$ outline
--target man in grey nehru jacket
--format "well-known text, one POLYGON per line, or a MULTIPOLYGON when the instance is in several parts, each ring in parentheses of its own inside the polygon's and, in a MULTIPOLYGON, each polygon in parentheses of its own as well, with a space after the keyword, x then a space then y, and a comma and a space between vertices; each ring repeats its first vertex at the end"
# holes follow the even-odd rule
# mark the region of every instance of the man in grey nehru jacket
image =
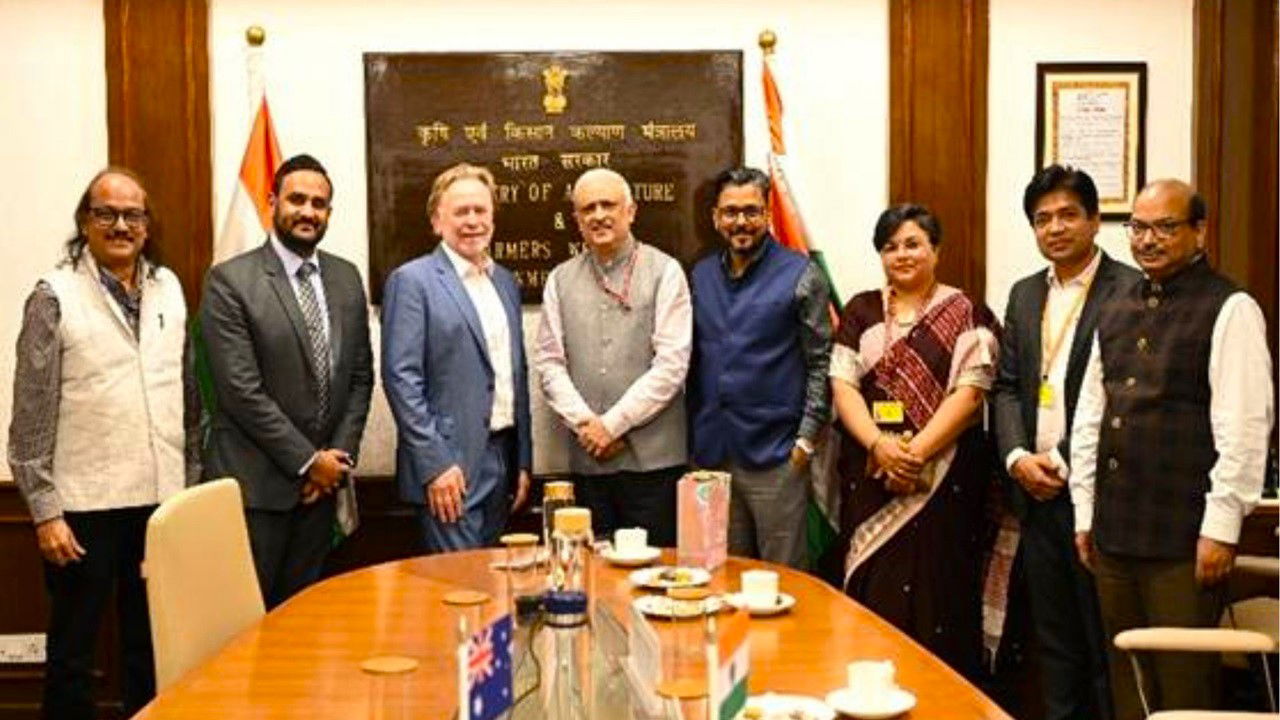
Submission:
POLYGON ((676 538, 676 484, 687 463, 686 426, 683 385, 688 368, 692 339, 692 314, 688 285, 679 262, 656 248, 638 241, 630 233, 637 209, 626 179, 610 169, 593 169, 578 178, 572 192, 574 214, 584 241, 584 252, 557 266, 547 279, 535 351, 535 363, 546 400, 573 438, 569 458, 580 502, 591 509, 595 533, 603 537, 619 527, 639 526, 648 530, 652 545, 674 546, 676 538))

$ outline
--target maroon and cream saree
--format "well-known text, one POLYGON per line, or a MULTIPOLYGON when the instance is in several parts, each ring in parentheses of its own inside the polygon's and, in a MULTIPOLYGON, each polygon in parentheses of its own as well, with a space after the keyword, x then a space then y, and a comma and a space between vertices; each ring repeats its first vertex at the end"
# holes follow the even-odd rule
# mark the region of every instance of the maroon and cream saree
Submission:
MULTIPOLYGON (((991 478, 991 454, 979 417, 949 446, 932 457, 925 473, 933 479, 928 489, 906 496, 885 491, 882 480, 867 477, 867 452, 846 434, 838 467, 843 487, 842 527, 845 542, 844 587, 847 593, 909 634, 961 672, 974 677, 981 663, 983 572, 989 525, 986 515, 991 478)), ((968 384, 988 391, 994 378, 999 345, 997 321, 988 308, 953 288, 940 286, 913 325, 891 327, 885 323, 886 291, 872 291, 856 295, 844 308, 832 356, 831 375, 857 387, 869 408, 878 402, 902 403, 902 423, 880 425, 883 431, 920 433, 952 390, 968 384)))

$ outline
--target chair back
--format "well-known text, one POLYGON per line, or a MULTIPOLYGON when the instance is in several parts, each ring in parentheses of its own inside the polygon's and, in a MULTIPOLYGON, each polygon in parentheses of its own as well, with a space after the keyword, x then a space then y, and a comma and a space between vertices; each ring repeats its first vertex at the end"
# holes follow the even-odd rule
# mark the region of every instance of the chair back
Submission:
POLYGON ((152 515, 147 525, 144 567, 155 661, 157 692, 165 689, 264 615, 265 610, 250 549, 240 487, 235 479, 222 479, 191 487, 165 501, 152 515))

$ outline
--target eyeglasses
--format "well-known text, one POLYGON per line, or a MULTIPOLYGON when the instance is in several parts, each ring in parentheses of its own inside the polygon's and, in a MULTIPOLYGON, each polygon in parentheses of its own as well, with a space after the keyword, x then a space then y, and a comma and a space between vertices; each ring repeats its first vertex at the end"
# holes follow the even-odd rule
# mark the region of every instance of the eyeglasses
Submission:
POLYGON ((758 221, 764 217, 765 212, 761 207, 753 207, 737 208, 729 207, 716 209, 717 214, 722 221, 729 222, 733 221, 740 217, 750 222, 754 222, 758 221))
POLYGON ((1142 237, 1149 231, 1153 231, 1157 238, 1166 239, 1172 237, 1180 225, 1192 223, 1189 219, 1175 220, 1161 220, 1151 223, 1131 219, 1123 223, 1131 239, 1137 239, 1142 237))
POLYGON ((114 226, 121 217, 127 227, 134 230, 145 228, 149 223, 150 218, 146 210, 132 209, 118 210, 114 208, 103 206, 96 206, 89 209, 89 220, 96 226, 100 228, 109 228, 114 226))

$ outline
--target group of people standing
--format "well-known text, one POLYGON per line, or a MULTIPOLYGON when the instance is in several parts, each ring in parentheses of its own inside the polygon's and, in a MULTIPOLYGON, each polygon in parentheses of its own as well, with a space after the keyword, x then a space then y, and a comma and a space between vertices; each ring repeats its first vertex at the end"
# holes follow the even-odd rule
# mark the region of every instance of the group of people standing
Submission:
MULTIPOLYGON (((715 178, 710 219, 726 245, 685 272, 678 261, 630 232, 638 209, 626 178, 606 168, 577 177, 570 194, 583 250, 551 271, 527 358, 519 288, 488 252, 495 229, 495 178, 484 168, 460 163, 435 177, 426 208, 437 249, 397 268, 385 283, 380 375, 397 427, 396 472, 400 497, 417 507, 424 549, 439 552, 492 545, 531 490, 530 369, 570 446, 570 467, 599 535, 639 525, 657 546, 676 544, 676 481, 690 466, 725 469, 732 475, 729 551, 803 568, 822 568, 849 593, 962 672, 976 677, 982 662, 982 607, 996 496, 1008 492, 1029 586, 1049 718, 1108 718, 1138 717, 1137 692, 1126 666, 1108 657, 1108 637, 1130 626, 1215 624, 1242 519, 1259 499, 1272 416, 1269 359, 1260 307, 1203 259, 1204 202, 1184 183, 1160 180, 1141 190, 1127 227, 1138 272, 1108 257, 1093 243, 1100 224, 1097 190, 1083 171, 1053 165, 1035 174, 1023 206, 1048 267, 1013 286, 1003 326, 982 302, 936 280, 942 225, 924 206, 898 204, 881 214, 871 240, 883 263, 887 286, 855 295, 833 323, 830 287, 818 265, 770 236, 769 177, 754 168, 728 169, 715 178), (809 557, 805 534, 810 460, 832 442, 841 491, 840 543, 827 557, 809 557)), ((155 692, 144 587, 139 573, 146 519, 157 504, 200 477, 236 477, 242 486, 256 573, 269 608, 317 580, 332 540, 339 495, 350 487, 374 383, 366 294, 356 266, 318 248, 329 224, 334 191, 325 168, 302 154, 281 164, 271 189, 272 232, 263 244, 210 269, 199 314, 199 343, 189 342, 182 288, 155 255, 159 224, 138 177, 117 167, 95 175, 81 198, 64 262, 41 280, 28 298, 18 347, 9 461, 36 525, 51 605, 45 709, 53 718, 93 717, 89 671, 103 610, 114 591, 119 596, 125 711, 132 714, 155 692), (202 347, 213 391, 206 437, 201 437, 195 347, 202 347)), ((1176 657, 1156 661, 1148 694, 1159 706, 1204 705, 1204 665, 1176 657)))

